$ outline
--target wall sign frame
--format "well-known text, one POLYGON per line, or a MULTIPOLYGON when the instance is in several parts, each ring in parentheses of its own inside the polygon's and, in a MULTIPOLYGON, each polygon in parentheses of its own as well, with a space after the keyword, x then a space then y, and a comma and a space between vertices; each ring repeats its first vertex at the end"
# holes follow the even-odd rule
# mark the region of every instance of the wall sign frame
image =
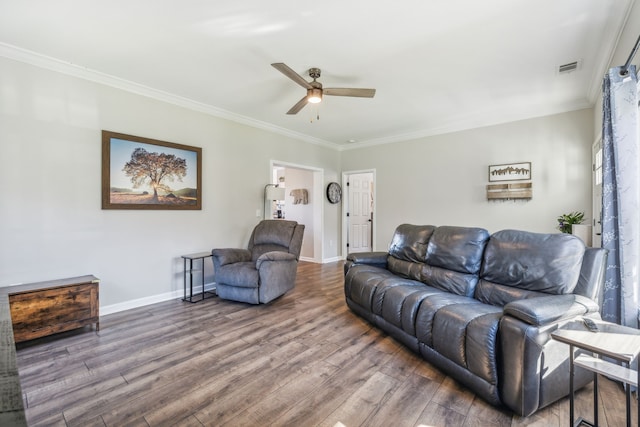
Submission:
POLYGON ((532 175, 531 162, 522 162, 520 163, 515 163, 496 165, 490 165, 488 168, 488 174, 489 182, 504 181, 530 180, 532 175))

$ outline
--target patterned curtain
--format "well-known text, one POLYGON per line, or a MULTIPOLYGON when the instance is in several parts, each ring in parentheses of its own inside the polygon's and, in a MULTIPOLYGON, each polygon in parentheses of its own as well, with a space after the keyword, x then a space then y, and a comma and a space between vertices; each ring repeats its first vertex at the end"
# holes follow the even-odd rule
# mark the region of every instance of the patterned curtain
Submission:
POLYGON ((603 185, 602 208, 602 247, 609 250, 608 261, 605 276, 605 287, 602 314, 605 320, 631 327, 638 328, 640 311, 639 305, 640 231, 640 189, 639 128, 638 81, 635 66, 631 66, 626 76, 620 76, 620 67, 610 69, 603 82, 603 185))

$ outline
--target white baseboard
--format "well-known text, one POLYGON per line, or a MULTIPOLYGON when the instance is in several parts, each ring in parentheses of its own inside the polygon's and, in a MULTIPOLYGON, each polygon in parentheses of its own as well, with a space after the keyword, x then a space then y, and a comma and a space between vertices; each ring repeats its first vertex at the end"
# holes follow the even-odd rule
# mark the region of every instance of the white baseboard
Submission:
POLYGON ((344 259, 342 256, 338 256, 336 257, 328 258, 323 260, 323 263, 327 263, 336 262, 340 261, 344 259))
MULTIPOLYGON (((115 304, 100 307, 100 316, 102 316, 119 312, 144 306, 169 300, 183 298, 184 294, 182 289, 133 300, 115 304)), ((206 283, 204 289, 208 291, 215 290, 215 283, 206 283)), ((196 286, 194 289, 194 294, 201 293, 202 286, 196 286)))

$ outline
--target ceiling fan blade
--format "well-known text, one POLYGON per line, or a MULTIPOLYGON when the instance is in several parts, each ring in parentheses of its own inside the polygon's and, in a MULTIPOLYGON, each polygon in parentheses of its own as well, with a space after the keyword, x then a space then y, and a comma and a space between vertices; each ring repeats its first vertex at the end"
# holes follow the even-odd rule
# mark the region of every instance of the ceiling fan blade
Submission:
POLYGON ((306 80, 292 69, 283 63, 272 63, 271 65, 282 73, 301 86, 307 89, 311 89, 313 87, 306 80))
POLYGON ((324 88, 323 91, 324 95, 338 96, 361 97, 369 98, 373 98, 376 92, 376 89, 371 89, 349 88, 324 88))
POLYGON ((307 96, 304 96, 301 100, 296 103, 286 114, 291 115, 297 114, 303 107, 307 105, 308 101, 307 100, 307 96))

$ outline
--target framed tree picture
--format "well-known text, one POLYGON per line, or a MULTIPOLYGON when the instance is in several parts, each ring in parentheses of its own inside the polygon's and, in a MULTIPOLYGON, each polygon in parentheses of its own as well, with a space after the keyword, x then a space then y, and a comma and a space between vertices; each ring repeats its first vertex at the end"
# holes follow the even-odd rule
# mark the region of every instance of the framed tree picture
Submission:
POLYGON ((202 206, 202 187, 201 172, 202 152, 201 148, 102 130, 102 209, 139 209, 162 210, 200 210, 202 206))

